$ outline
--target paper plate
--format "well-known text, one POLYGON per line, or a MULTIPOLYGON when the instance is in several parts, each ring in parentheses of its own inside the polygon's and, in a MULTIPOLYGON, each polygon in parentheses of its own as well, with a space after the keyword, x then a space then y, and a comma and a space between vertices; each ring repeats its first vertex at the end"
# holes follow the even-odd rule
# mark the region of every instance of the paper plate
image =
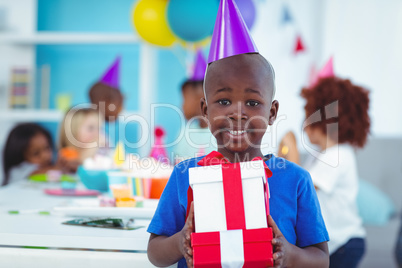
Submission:
POLYGON ((44 192, 49 195, 64 196, 97 196, 101 193, 99 191, 93 190, 85 190, 87 189, 79 190, 80 189, 65 190, 58 188, 60 189, 44 189, 44 192))
POLYGON ((65 216, 80 217, 125 217, 137 219, 152 219, 155 212, 155 208, 139 208, 117 207, 56 207, 52 210, 56 213, 61 214, 65 216))

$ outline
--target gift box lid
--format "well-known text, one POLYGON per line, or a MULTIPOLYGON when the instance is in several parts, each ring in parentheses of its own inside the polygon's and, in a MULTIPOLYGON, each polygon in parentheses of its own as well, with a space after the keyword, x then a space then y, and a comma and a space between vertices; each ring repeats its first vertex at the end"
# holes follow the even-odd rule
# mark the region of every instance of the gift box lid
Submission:
MULTIPOLYGON (((215 165, 195 167, 189 169, 189 182, 191 186, 196 184, 209 183, 222 182, 222 168, 237 168, 237 163, 233 164, 215 165)), ((250 161, 238 163, 240 165, 241 171, 242 180, 250 178, 254 178, 259 177, 265 178, 265 169, 264 164, 262 160, 256 161, 250 161)))

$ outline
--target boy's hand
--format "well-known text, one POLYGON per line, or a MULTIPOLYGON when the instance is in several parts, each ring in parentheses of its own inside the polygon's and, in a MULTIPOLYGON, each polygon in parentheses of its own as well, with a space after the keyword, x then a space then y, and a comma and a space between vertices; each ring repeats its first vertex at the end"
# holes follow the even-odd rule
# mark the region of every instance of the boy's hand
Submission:
POLYGON ((193 255, 191 243, 191 233, 194 232, 194 208, 193 203, 192 201, 188 217, 187 218, 186 222, 182 230, 181 231, 182 236, 181 237, 180 246, 180 250, 186 260, 187 266, 188 268, 193 267, 193 255))
POLYGON ((289 260, 289 255, 291 254, 292 248, 291 244, 288 242, 281 232, 273 219, 270 214, 268 221, 269 226, 272 228, 274 237, 272 241, 274 255, 273 253, 274 265, 274 267, 285 267, 289 266, 290 261, 289 260))

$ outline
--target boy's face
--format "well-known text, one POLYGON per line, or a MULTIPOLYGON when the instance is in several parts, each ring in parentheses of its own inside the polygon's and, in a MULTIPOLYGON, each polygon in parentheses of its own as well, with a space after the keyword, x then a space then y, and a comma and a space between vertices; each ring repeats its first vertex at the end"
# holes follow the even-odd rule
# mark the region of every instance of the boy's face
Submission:
POLYGON ((216 61, 209 66, 205 81, 205 88, 206 100, 202 100, 201 105, 203 115, 209 120, 211 132, 217 140, 219 151, 226 156, 232 156, 236 153, 241 154, 248 154, 250 157, 261 156, 260 144, 268 126, 273 124, 276 118, 279 103, 276 101, 272 102, 273 93, 274 89, 273 72, 270 65, 258 54, 243 54, 216 61))
POLYGON ((203 89, 201 85, 197 86, 190 85, 186 85, 183 89, 182 93, 183 97, 183 101, 182 108, 186 120, 190 120, 192 118, 196 116, 200 116, 201 114, 200 104, 200 100, 203 96, 203 89))

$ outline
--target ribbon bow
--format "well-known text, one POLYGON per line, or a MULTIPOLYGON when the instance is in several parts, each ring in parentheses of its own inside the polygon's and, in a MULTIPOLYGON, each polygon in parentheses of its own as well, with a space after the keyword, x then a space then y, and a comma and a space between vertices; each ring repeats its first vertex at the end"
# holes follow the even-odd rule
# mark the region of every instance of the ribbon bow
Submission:
MULTIPOLYGON (((226 158, 220 153, 216 151, 213 151, 207 155, 198 162, 196 163, 200 166, 219 165, 230 164, 230 161, 226 158)), ((272 172, 268 167, 264 161, 263 161, 266 175, 267 179, 268 178, 272 176, 272 172)), ((255 157, 250 161, 254 161, 263 160, 261 157, 255 157)))

